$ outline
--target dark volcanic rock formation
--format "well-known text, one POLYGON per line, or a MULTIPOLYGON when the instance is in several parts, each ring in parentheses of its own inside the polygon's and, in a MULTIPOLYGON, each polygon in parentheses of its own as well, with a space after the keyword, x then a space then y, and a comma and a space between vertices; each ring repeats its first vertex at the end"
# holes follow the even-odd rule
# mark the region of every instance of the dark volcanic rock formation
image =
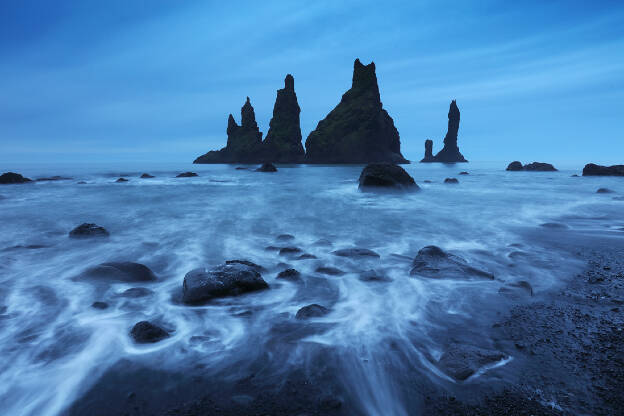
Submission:
POLYGON ((425 153, 424 157, 421 161, 421 163, 424 163, 435 162, 435 160, 432 152, 433 146, 433 141, 429 139, 428 139, 426 140, 425 141, 425 153))
POLYGON ((273 164, 269 163, 264 163, 264 164, 255 170, 258 172, 277 172, 277 169, 273 164))
POLYGON ((400 188, 418 190, 419 188, 412 177, 400 166, 391 164, 386 164, 374 163, 366 166, 361 173, 359 180, 359 189, 376 188, 400 188))
POLYGON ((292 75, 288 74, 285 79, 285 85, 283 89, 277 90, 277 95, 273 111, 273 116, 270 122, 270 127, 263 145, 263 153, 265 160, 270 160, 279 163, 298 163, 303 161, 305 154, 302 143, 302 138, 300 126, 300 108, 297 101, 297 97, 294 88, 294 79, 292 75))
POLYGON ((311 163, 368 163, 375 162, 410 163, 401 155, 399 134, 392 119, 386 111, 382 108, 374 63, 365 66, 357 58, 354 63, 352 86, 343 96, 339 104, 322 120, 318 124, 315 130, 311 132, 306 141, 306 162, 311 163))
POLYGON ((255 268, 241 263, 232 263, 218 266, 210 270, 203 269, 203 268, 193 270, 185 275, 183 285, 183 298, 184 302, 194 304, 208 301, 214 298, 228 296, 234 296, 249 292, 260 290, 269 288, 267 284, 255 268))
POLYGON ((227 146, 217 151, 211 151, 197 158, 193 163, 205 164, 218 163, 262 163, 262 135, 256 123, 254 110, 250 103, 249 96, 241 109, 241 126, 238 125, 230 113, 228 120, 227 133, 227 146))
POLYGON ((433 141, 429 140, 425 140, 425 156, 421 161, 421 163, 437 162, 445 163, 468 162, 460 152, 457 144, 458 132, 460 120, 460 113, 455 100, 452 100, 448 114, 448 126, 447 133, 444 139, 444 148, 434 156, 432 154, 433 141))
POLYGON ((162 340, 170 336, 168 332, 161 328, 147 321, 141 321, 135 324, 130 333, 135 342, 140 343, 154 343, 162 340))
POLYGON ((510 163, 506 169, 508 171, 557 171, 557 169, 551 164, 540 162, 534 162, 524 165, 519 161, 515 161, 510 163))
POLYGON ((83 223, 69 232, 69 237, 74 238, 104 237, 109 236, 109 232, 104 228, 93 223, 83 223))
POLYGON ((624 165, 602 166, 591 163, 584 166, 582 176, 624 176, 624 165))
POLYGON ((1 175, 0 176, 0 184, 18 184, 32 182, 32 180, 28 178, 24 177, 20 174, 12 172, 7 172, 1 175))
POLYGON ((490 273, 480 270, 469 265, 462 258, 445 252, 437 246, 426 246, 419 251, 412 264, 412 269, 409 274, 430 278, 441 278, 464 279, 479 278, 494 279, 494 276, 490 273))

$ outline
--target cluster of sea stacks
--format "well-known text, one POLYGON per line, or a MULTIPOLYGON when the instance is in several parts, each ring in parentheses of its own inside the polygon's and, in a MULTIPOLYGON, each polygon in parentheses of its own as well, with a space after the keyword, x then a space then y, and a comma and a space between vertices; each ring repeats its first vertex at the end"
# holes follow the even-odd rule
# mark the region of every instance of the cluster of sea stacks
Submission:
MULTIPOLYGON (((268 134, 264 140, 256 122, 254 110, 248 97, 241 110, 241 125, 237 124, 233 116, 229 114, 227 132, 227 146, 217 151, 211 151, 197 158, 193 163, 243 163, 248 164, 272 162, 281 163, 342 164, 385 163, 401 164, 410 163, 401 155, 399 133, 392 118, 382 106, 374 62, 364 66, 357 58, 354 63, 352 86, 343 96, 339 104, 322 120, 306 139, 304 152, 300 124, 300 109, 294 87, 294 78, 290 74, 286 76, 284 89, 278 90, 268 134)), ((459 109, 453 100, 449 113, 449 128, 442 151, 427 161, 452 162, 466 162, 457 145, 457 134, 459 126, 459 109)))

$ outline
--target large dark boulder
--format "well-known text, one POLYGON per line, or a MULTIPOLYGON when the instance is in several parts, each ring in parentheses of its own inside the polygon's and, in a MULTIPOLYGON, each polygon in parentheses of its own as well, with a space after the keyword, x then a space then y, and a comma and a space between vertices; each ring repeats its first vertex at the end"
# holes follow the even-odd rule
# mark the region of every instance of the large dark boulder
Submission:
POLYGON ((140 321, 134 325, 130 333, 135 342, 140 343, 155 343, 160 341, 170 336, 168 332, 158 326, 147 321, 140 321))
POLYGON ((280 163, 298 163, 303 161, 305 154, 302 142, 302 138, 300 126, 300 108, 297 101, 297 97, 294 88, 294 79, 292 75, 288 74, 285 79, 285 84, 284 88, 278 90, 268 133, 263 143, 263 155, 266 160, 270 160, 280 163))
POLYGON ((273 164, 269 163, 265 163, 255 170, 258 172, 267 172, 271 173, 273 172, 277 172, 277 169, 273 164))
POLYGON ((506 169, 508 171, 558 171, 552 164, 540 162, 534 162, 524 165, 519 161, 515 161, 510 163, 506 169))
POLYGON ((24 177, 20 174, 12 172, 7 172, 0 175, 0 184, 20 184, 25 183, 32 182, 32 180, 28 178, 24 177))
POLYGON ((197 158, 193 163, 202 164, 227 163, 246 163, 250 164, 263 162, 262 151, 262 133, 260 132, 255 119, 255 113, 250 101, 249 96, 241 109, 241 125, 238 126, 231 113, 228 118, 227 135, 227 143, 225 147, 217 151, 211 151, 197 158))
POLYGON ((374 163, 368 165, 363 169, 359 178, 359 188, 365 190, 371 188, 383 188, 406 189, 418 190, 419 188, 412 177, 400 166, 392 164, 386 164, 374 163))
POLYGON ((82 279, 87 279, 97 281, 113 281, 129 283, 142 282, 152 282, 158 280, 153 272, 146 266, 140 263, 126 262, 107 262, 87 269, 77 278, 82 279))
POLYGON ((433 146, 433 141, 429 139, 425 140, 425 152, 424 157, 421 161, 421 163, 427 163, 434 162, 436 161, 434 157, 432 152, 433 146))
POLYGON ((382 106, 375 70, 375 64, 363 65, 357 58, 354 63, 352 86, 343 96, 339 104, 322 120, 318 124, 315 130, 310 133, 306 140, 306 163, 370 163, 374 162, 397 163, 409 163, 402 155, 400 149, 400 137, 392 119, 382 106))
POLYGON ((83 223, 75 228, 69 232, 69 238, 79 238, 102 237, 109 237, 109 232, 105 228, 93 223, 83 223))
POLYGON ((433 278, 470 279, 477 278, 493 279, 495 277, 491 274, 468 265, 462 258, 445 252, 437 246, 426 246, 419 251, 412 264, 411 275, 417 275, 422 277, 433 278))
POLYGON ((443 141, 444 143, 443 149, 434 156, 434 161, 437 162, 447 163, 468 162, 460 152, 457 144, 459 124, 460 122, 460 113, 455 100, 452 100, 449 108, 448 117, 448 124, 447 133, 443 141))
POLYGON ((302 320, 317 317, 321 317, 329 313, 329 309, 326 308, 321 305, 315 304, 311 304, 306 306, 299 309, 296 314, 296 319, 302 320))
POLYGON ((584 166, 582 176, 624 176, 624 165, 618 165, 606 166, 598 165, 591 163, 584 166))
POLYGON ((250 292, 269 288, 268 285, 263 279, 260 273, 254 268, 245 264, 233 263, 218 266, 210 270, 203 268, 192 270, 185 275, 183 285, 183 302, 193 304, 205 302, 215 298, 229 296, 235 296, 250 292))

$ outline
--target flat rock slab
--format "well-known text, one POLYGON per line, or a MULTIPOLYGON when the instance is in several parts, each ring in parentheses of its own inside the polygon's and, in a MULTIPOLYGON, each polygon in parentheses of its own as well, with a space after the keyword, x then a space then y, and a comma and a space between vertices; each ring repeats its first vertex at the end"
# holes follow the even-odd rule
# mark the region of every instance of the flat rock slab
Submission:
POLYGON ((183 287, 183 302, 192 304, 205 302, 215 298, 240 295, 249 292, 265 289, 269 287, 260 274, 254 267, 238 263, 232 263, 218 266, 210 270, 203 268, 193 270, 187 273, 184 278, 183 287))
POLYGON ((426 246, 418 252, 418 255, 414 258, 410 274, 430 278, 472 279, 475 278, 490 279, 494 279, 493 274, 473 267, 468 265, 462 258, 445 252, 437 246, 426 246))
POLYGON ((364 257, 375 258, 379 258, 380 256, 379 254, 371 250, 363 248, 350 248, 346 249, 342 249, 338 250, 332 252, 333 255, 343 257, 357 258, 364 257))
POLYGON ((152 282, 157 280, 157 279, 153 272, 146 266, 140 263, 126 262, 108 262, 89 268, 78 277, 81 279, 88 279, 100 281, 136 282, 152 282))
POLYGON ((438 368, 451 377, 458 381, 464 381, 475 374, 484 367, 495 364, 506 358, 505 354, 497 351, 490 350, 468 345, 452 344, 449 348, 440 358, 437 364, 438 368))

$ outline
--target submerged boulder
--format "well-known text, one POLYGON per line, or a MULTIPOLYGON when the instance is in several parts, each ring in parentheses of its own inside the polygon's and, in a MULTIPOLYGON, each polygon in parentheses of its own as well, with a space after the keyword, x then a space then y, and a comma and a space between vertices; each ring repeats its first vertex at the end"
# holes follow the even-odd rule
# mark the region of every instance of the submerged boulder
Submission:
POLYGON ((148 321, 140 321, 134 325, 130 333, 135 342, 140 343, 155 343, 160 341, 170 336, 168 332, 156 325, 148 321))
POLYGON ((122 177, 118 178, 115 182, 117 183, 121 183, 128 182, 128 179, 122 177))
POLYGON ((197 173, 193 172, 184 172, 177 175, 176 178, 182 178, 195 177, 199 176, 197 173))
POLYGON ((277 169, 273 164, 269 163, 265 163, 255 170, 258 172, 277 172, 277 169))
POLYGON ((407 189, 418 190, 419 188, 412 177, 400 166, 392 164, 373 163, 368 165, 363 169, 359 178, 359 189, 376 188, 384 188, 407 189))
POLYGON ((139 177, 145 179, 153 178, 156 177, 152 175, 147 173, 144 173, 139 177))
POLYGON ((591 163, 584 166, 582 176, 624 176, 624 165, 620 165, 604 166, 591 163))
POLYGON ((557 171, 557 169, 551 164, 540 162, 534 162, 524 165, 518 161, 514 161, 509 164, 506 169, 508 171, 557 171))
POLYGON ((598 193, 603 194, 610 193, 614 193, 614 191, 610 189, 606 188, 600 188, 595 192, 598 193))
POLYGON ((475 278, 493 279, 494 277, 491 273, 477 269, 467 264, 463 258, 444 252, 441 248, 434 246, 426 246, 419 251, 412 264, 412 268, 409 274, 430 278, 470 279, 475 278))
POLYGON ((300 272, 295 269, 291 268, 290 268, 280 272, 277 276, 276 279, 288 280, 291 281, 296 281, 300 280, 301 274, 300 272))
POLYGON ((296 319, 302 320, 317 317, 321 317, 326 315, 330 312, 329 309, 317 304, 311 304, 306 306, 299 309, 296 314, 296 319))
POLYGON ((82 279, 87 279, 99 281, 113 281, 130 283, 139 282, 152 282, 157 280, 155 274, 146 266, 140 263, 128 262, 107 262, 87 269, 77 278, 82 279))
POLYGON ((350 248, 346 249, 342 249, 338 250, 332 252, 333 255, 343 257, 348 257, 352 258, 365 257, 379 258, 380 256, 379 254, 369 249, 361 248, 350 248))
POLYGON ((250 101, 249 96, 241 109, 241 126, 238 125, 231 113, 228 118, 227 135, 227 143, 225 147, 217 151, 211 151, 195 159, 194 163, 198 164, 231 163, 244 163, 251 164, 263 162, 261 154, 262 150, 262 134, 259 129, 255 119, 255 113, 250 101))
POLYGON ((300 108, 297 101, 297 97, 294 88, 294 79, 292 75, 288 74, 285 79, 285 84, 284 88, 278 90, 268 133, 263 143, 263 154, 266 160, 272 160, 279 163, 298 163, 303 161, 305 154, 302 142, 302 138, 300 126, 300 108))
POLYGON ((32 180, 28 178, 24 177, 20 174, 12 172, 7 172, 0 175, 0 184, 20 184, 25 183, 32 182, 32 180))
POLYGON ((193 304, 209 301, 214 298, 240 295, 245 293, 269 288, 268 285, 264 280, 259 272, 253 267, 243 264, 235 263, 229 264, 221 265, 209 270, 204 268, 195 269, 187 273, 184 278, 183 285, 183 302, 193 304))
POLYGON ((101 237, 105 237, 109 236, 109 232, 105 228, 93 223, 83 223, 75 228, 69 232, 69 238, 80 238, 101 237))
POLYGON ((375 70, 375 64, 363 65, 357 58, 354 63, 352 86, 343 96, 339 104, 322 120, 318 124, 315 130, 310 133, 306 140, 306 163, 370 163, 374 162, 397 163, 409 163, 402 155, 400 149, 400 137, 392 119, 382 105, 375 70))

